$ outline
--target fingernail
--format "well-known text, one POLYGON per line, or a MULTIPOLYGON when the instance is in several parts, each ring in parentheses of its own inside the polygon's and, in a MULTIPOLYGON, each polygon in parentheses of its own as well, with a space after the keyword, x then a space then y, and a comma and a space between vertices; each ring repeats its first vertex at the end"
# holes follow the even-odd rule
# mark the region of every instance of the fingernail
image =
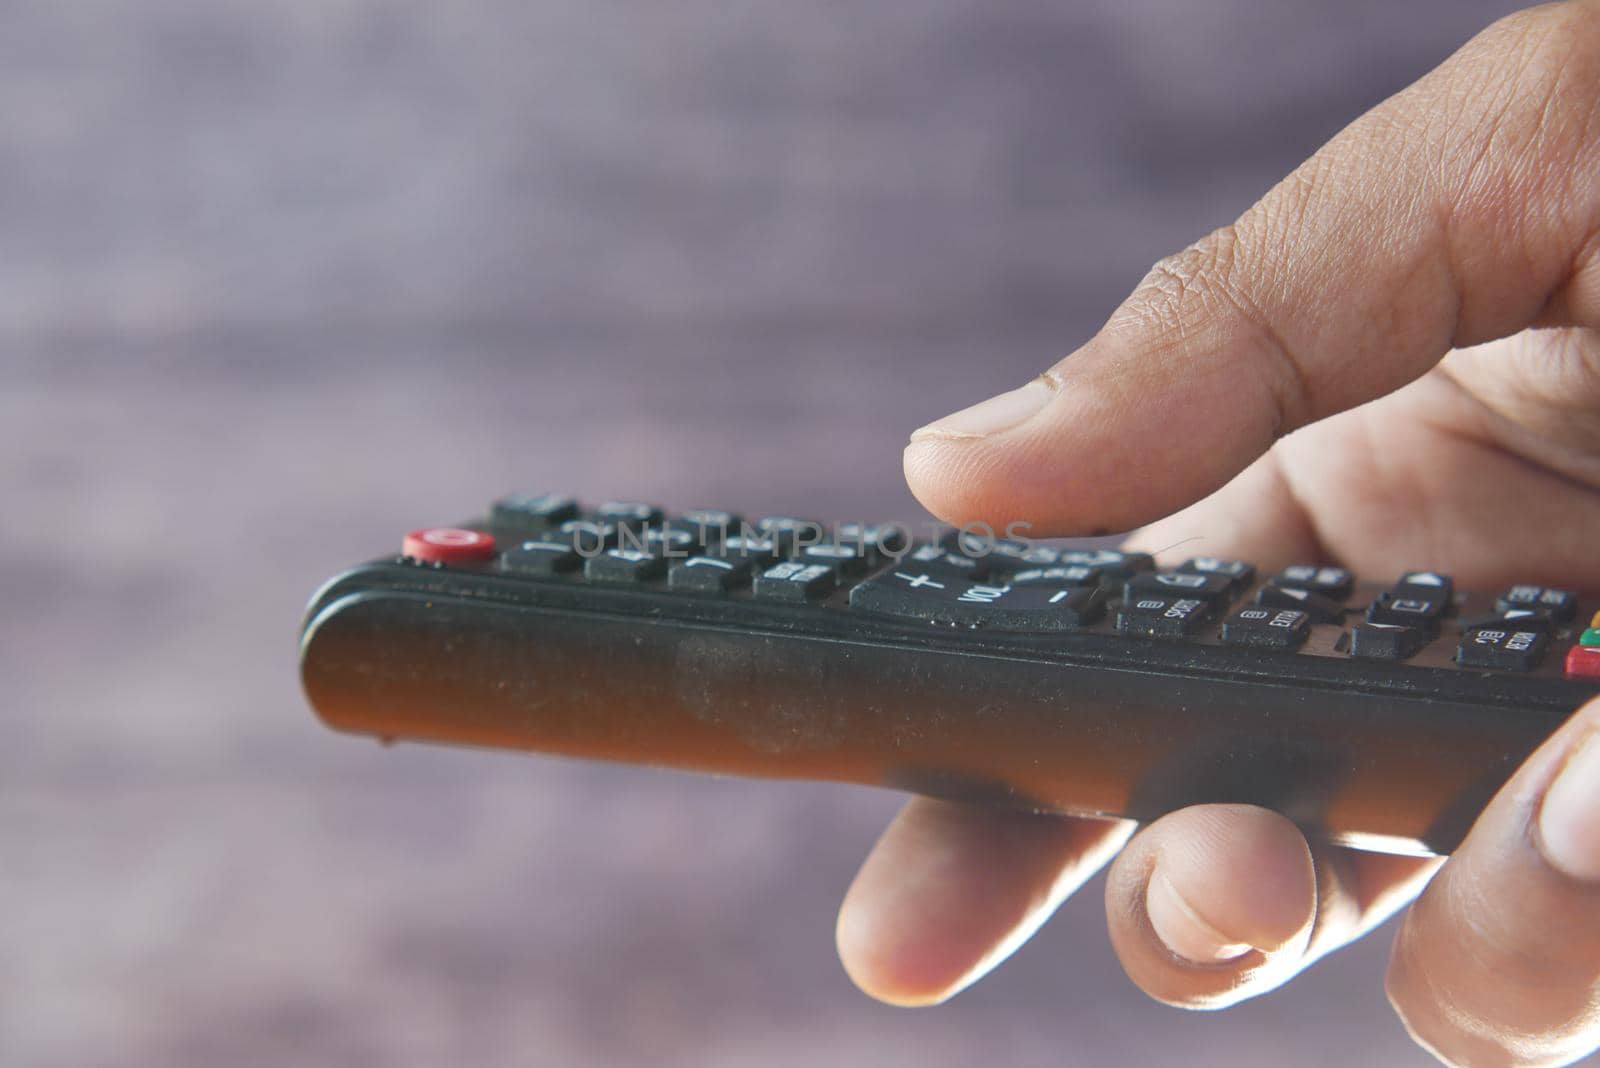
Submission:
POLYGON ((1046 378, 1042 376, 1021 387, 995 396, 945 417, 919 429, 910 436, 912 441, 928 438, 958 439, 983 437, 1004 431, 1023 423, 1043 408, 1055 393, 1055 386, 1046 378))
POLYGON ((1173 953, 1194 963, 1216 963, 1235 959, 1251 951, 1253 947, 1246 943, 1232 941, 1203 919, 1159 870, 1152 874, 1146 893, 1147 915, 1156 934, 1173 953))
POLYGON ((1574 878, 1587 881, 1600 881, 1600 730, 1589 734, 1570 754, 1545 796, 1540 812, 1538 824, 1540 843, 1546 859, 1557 868, 1574 878))

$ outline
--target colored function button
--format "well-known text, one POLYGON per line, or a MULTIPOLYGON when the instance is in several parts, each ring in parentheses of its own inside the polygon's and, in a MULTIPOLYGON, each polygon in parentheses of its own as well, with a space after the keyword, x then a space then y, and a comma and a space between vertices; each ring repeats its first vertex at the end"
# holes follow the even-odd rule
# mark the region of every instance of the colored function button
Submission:
POLYGON ((1593 680, 1600 682, 1600 648, 1581 645, 1575 645, 1569 649, 1564 665, 1565 675, 1570 678, 1593 680))
POLYGON ((1019 631, 1067 631, 1087 626, 1104 614, 1105 596, 1099 588, 1001 585, 975 583, 949 575, 936 576, 925 570, 897 569, 853 588, 849 597, 852 610, 899 616, 931 623, 1019 631))
POLYGON ((1117 626, 1121 633, 1148 637, 1177 638, 1193 634, 1202 626, 1210 613, 1206 601, 1196 598, 1150 596, 1128 597, 1118 615, 1117 626))
POLYGON ((1221 631, 1222 641, 1227 644, 1282 650, 1294 650, 1304 643, 1310 632, 1311 621, 1306 612, 1294 609, 1276 609, 1257 607, 1248 607, 1240 610, 1224 621, 1221 631))
POLYGON ((1522 671, 1533 671, 1543 657, 1548 640, 1542 632, 1508 626, 1485 625, 1472 628, 1464 633, 1455 658, 1462 666, 1469 667, 1522 671))
POLYGON ((421 561, 444 564, 482 562, 494 557, 496 549, 495 539, 491 535, 479 531, 457 528, 442 527, 420 529, 408 533, 403 540, 402 555, 421 561))
POLYGON ((1496 610, 1503 613, 1519 610, 1544 612, 1559 622, 1571 622, 1575 616, 1577 607, 1577 596, 1570 591, 1534 585, 1524 585, 1510 586, 1496 601, 1496 610))
POLYGON ((1280 572, 1276 580, 1280 585, 1303 589, 1340 602, 1349 597, 1354 587, 1354 576, 1345 568, 1314 565, 1291 565, 1280 572))
POLYGON ((498 524, 526 526, 553 525, 575 518, 579 512, 578 502, 574 498, 553 494, 516 494, 497 500, 492 507, 492 521, 498 524))
POLYGON ((1315 623, 1337 623, 1343 620, 1343 608, 1336 600, 1310 589, 1279 584, 1280 580, 1276 579, 1257 592, 1255 601, 1258 606, 1272 608, 1290 608, 1304 611, 1315 623))
POLYGON ((1352 627, 1349 638, 1349 652, 1351 656, 1370 659, 1391 660, 1402 660, 1413 656, 1432 640, 1432 636, 1428 631, 1398 624, 1361 622, 1352 627))
POLYGON ((1587 647, 1600 647, 1600 628, 1591 627, 1584 630, 1580 636, 1579 641, 1579 645, 1587 647))

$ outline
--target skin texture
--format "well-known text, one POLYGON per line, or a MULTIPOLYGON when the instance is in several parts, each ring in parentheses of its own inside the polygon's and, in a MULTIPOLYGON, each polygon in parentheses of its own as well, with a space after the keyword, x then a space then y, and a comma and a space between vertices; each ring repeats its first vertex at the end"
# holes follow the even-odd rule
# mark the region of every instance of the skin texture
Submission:
MULTIPOLYGON (((920 500, 947 522, 1029 520, 1035 534, 1087 534, 1146 525, 1131 541, 1150 550, 1193 538, 1178 553, 1244 557, 1269 570, 1295 560, 1329 560, 1378 576, 1427 563, 1478 589, 1525 581, 1600 591, 1600 184, 1600 1, 1533 8, 1493 25, 1433 73, 1355 122, 1233 224, 1160 263, 1093 339, 1030 383, 916 432, 905 454, 906 475, 920 500), (1507 555, 1508 517, 1515 517, 1516 553, 1507 555)), ((1409 904, 1387 980, 1388 997, 1419 1043, 1452 1065, 1566 1064, 1600 1045, 1600 760, 1573 755, 1600 726, 1600 701, 1586 706, 1508 783, 1449 862, 1396 858, 1310 844, 1283 818, 1248 806, 1200 806, 1143 826, 985 813, 927 799, 912 801, 882 837, 844 900, 838 945, 848 973, 869 995, 915 1006, 944 1000, 998 964, 1108 857, 1108 931, 1129 976, 1153 997, 1177 1006, 1217 1009, 1269 990, 1409 904)))

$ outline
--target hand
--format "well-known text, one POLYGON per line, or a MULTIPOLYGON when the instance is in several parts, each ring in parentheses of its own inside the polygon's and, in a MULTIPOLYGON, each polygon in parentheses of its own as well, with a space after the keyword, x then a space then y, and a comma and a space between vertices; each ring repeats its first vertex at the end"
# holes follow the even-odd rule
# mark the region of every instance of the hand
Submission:
MULTIPOLYGON (((1437 565, 1478 589, 1521 580, 1596 591, 1600 578, 1600 3, 1571 2, 1526 11, 1494 25, 1437 70, 1353 124, 1237 221, 1156 267, 1092 340, 1034 381, 917 431, 905 455, 907 477, 922 502, 949 522, 1031 520, 1035 534, 1092 534, 1154 522, 1133 538, 1148 549, 1199 536, 1195 551, 1277 567, 1295 560, 1336 560, 1369 575, 1437 565)), ((1587 705, 1513 777, 1447 864, 1311 844, 1283 816, 1247 806, 1209 805, 1172 813, 1131 836, 1127 824, 996 813, 928 800, 913 800, 884 834, 843 902, 837 940, 847 971, 867 993, 896 1004, 927 1004, 949 997, 996 965, 1108 858, 1107 914, 1113 944, 1132 980, 1161 1001, 1194 1008, 1221 1007, 1268 991, 1418 897, 1401 926, 1388 978, 1389 998, 1417 1040, 1446 1061, 1462 1065, 1567 1063, 1600 1043, 1600 701, 1587 705)))

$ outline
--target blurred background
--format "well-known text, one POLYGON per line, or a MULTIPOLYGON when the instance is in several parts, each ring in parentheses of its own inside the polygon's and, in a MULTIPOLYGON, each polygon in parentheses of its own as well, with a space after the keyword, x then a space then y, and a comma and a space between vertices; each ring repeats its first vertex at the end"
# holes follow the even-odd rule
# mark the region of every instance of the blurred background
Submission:
POLYGON ((1187 1014, 1148 1003, 1119 972, 1105 937, 1097 882, 996 976, 941 1009, 893 1011, 857 995, 835 961, 831 931, 838 898, 898 798, 876 790, 730 782, 513 755, 377 745, 325 732, 303 707, 293 666, 304 599, 327 573, 392 548, 406 528, 458 519, 518 487, 849 519, 920 520, 898 472, 905 434, 928 419, 1029 378, 1090 334, 1155 259, 1228 220, 1355 115, 1418 76, 1511 4, 1487 1, 926 0, 920 3, 561 0, 0 0, 0 1063, 7 1066, 342 1065, 1425 1065, 1383 1003, 1387 932, 1320 965, 1291 988, 1222 1015, 1187 1014))

